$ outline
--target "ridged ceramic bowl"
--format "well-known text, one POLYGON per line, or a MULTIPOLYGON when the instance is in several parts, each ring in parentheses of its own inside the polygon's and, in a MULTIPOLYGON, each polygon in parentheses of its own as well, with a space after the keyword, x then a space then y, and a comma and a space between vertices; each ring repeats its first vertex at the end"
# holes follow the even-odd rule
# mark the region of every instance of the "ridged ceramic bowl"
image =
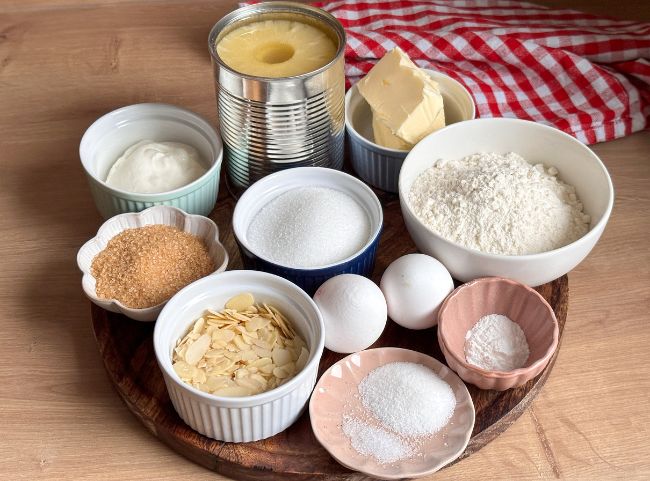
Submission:
POLYGON ((475 419, 475 411, 471 397, 465 385, 448 367, 431 357, 415 351, 398 348, 388 347, 367 350, 349 355, 332 366, 322 375, 315 389, 310 402, 310 415, 312 428, 317 439, 330 454, 342 465, 370 476, 385 479, 400 479, 424 476, 433 473, 452 461, 463 453, 470 439, 475 419), (393 362, 411 362, 423 365, 433 370, 437 375, 451 386, 456 399, 456 406, 450 422, 439 432, 424 439, 416 455, 411 458, 400 460, 390 464, 380 464, 373 457, 360 455, 351 445, 349 438, 342 431, 343 416, 359 414, 364 410, 358 396, 358 385, 369 372, 378 367, 393 362))
POLYGON ((555 128, 530 121, 507 118, 481 118, 451 125, 427 136, 410 151, 400 171, 399 184, 400 206, 407 230, 420 251, 442 261, 454 278, 464 282, 487 276, 497 276, 516 280, 530 286, 538 286, 562 276, 577 266, 591 251, 602 234, 609 219, 614 204, 614 192, 611 180, 606 168, 596 154, 575 138, 555 128), (529 255, 500 255, 481 252, 450 241, 433 232, 416 216, 409 199, 410 190, 417 177, 439 159, 458 159, 481 152, 493 152, 501 154, 515 152, 534 165, 540 163, 557 168, 559 179, 574 186, 585 211, 591 218, 590 229, 586 234, 568 245, 550 251, 529 255))
POLYGON ((378 198, 370 188, 358 179, 346 173, 332 169, 316 167, 304 167, 289 169, 274 173, 258 181, 248 188, 238 201, 233 214, 233 228, 245 268, 273 273, 290 280, 312 295, 320 285, 330 278, 340 274, 349 273, 370 276, 374 267, 377 247, 383 224, 383 210, 378 198), (360 204, 367 213, 370 224, 370 236, 362 248, 351 256, 338 262, 313 268, 298 268, 282 265, 265 258, 256 251, 248 240, 247 231, 256 214, 274 198, 290 190, 303 187, 324 187, 337 190, 349 195, 360 204))
POLYGON ((294 423, 306 405, 316 382, 319 363, 324 347, 324 327, 321 315, 312 299, 302 290, 292 283, 280 277, 263 272, 239 270, 225 272, 196 281, 177 293, 165 306, 157 321, 153 338, 155 353, 174 407, 181 418, 193 429, 210 438, 230 442, 250 442, 270 437, 284 430, 294 423), (252 293, 256 301, 268 303, 279 309, 289 320, 308 345, 310 353, 306 366, 289 381, 270 391, 247 397, 221 397, 203 392, 183 382, 172 368, 172 351, 176 343, 208 308, 221 310, 227 300, 243 292, 252 293))
POLYGON ((81 141, 79 150, 82 165, 86 173, 93 198, 99 211, 104 218, 127 212, 137 212, 155 205, 167 205, 180 208, 189 213, 207 216, 213 209, 217 198, 223 152, 221 139, 209 123, 197 114, 183 108, 166 104, 144 103, 122 107, 99 118, 86 131, 81 141), (114 162, 132 145, 144 139, 185 143, 196 148, 208 169, 201 177, 182 187, 167 192, 145 194, 128 192, 107 185, 105 180, 114 162))
POLYGON ((473 384, 482 389, 504 390, 520 386, 537 376, 543 371, 558 346, 559 336, 558 323, 552 308, 541 295, 531 288, 512 280, 494 277, 478 279, 462 285, 452 292, 442 305, 438 315, 438 340, 448 366, 452 369, 465 381, 473 384), (489 371, 467 363, 464 351, 466 333, 473 327, 480 318, 490 314, 500 314, 505 315, 521 327, 526 337, 530 353, 528 359, 523 367, 512 371, 489 371))
MULTIPOLYGON (((346 121, 346 130, 350 144, 351 162, 356 173, 367 183, 382 190, 394 193, 398 192, 398 182, 400 169, 409 151, 388 148, 375 143, 372 125, 372 113, 369 105, 361 95, 355 85, 348 90, 345 99, 346 121)), ((424 69, 438 83, 443 100, 445 116, 447 125, 475 118, 475 106, 472 96, 461 83, 442 73, 424 69)))
POLYGON ((188 214, 177 208, 166 206, 155 206, 138 213, 127 213, 114 216, 103 224, 99 229, 96 236, 85 243, 80 249, 77 256, 77 264, 83 274, 82 287, 85 294, 93 303, 109 311, 123 314, 128 317, 140 321, 155 321, 164 306, 164 302, 152 307, 139 309, 127 307, 118 300, 99 298, 96 293, 96 280, 91 273, 92 260, 104 249, 112 238, 127 229, 159 224, 174 226, 183 231, 193 234, 204 241, 216 267, 215 274, 224 271, 228 263, 228 254, 219 240, 219 233, 218 228, 214 222, 208 218, 201 216, 188 214))

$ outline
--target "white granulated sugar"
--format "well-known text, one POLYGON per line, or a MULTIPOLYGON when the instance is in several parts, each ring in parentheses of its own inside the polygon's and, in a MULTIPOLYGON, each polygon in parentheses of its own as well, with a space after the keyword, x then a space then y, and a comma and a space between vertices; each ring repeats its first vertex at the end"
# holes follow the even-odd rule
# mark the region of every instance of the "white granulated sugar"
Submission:
POLYGON ((348 437, 353 448, 361 455, 374 457, 380 464, 386 464, 410 457, 415 454, 415 450, 413 446, 405 440, 394 434, 384 429, 370 425, 363 421, 349 416, 344 416, 342 427, 344 434, 348 437))
POLYGON ((297 268, 314 268, 337 262, 353 255, 363 247, 370 238, 370 224, 368 216, 363 207, 350 196, 337 190, 323 187, 305 187, 290 190, 273 199, 256 214, 247 231, 247 236, 252 248, 256 253, 269 260, 285 266, 297 268))
POLYGON ((511 371, 524 366, 529 356, 529 347, 524 333, 519 325, 506 316, 498 314, 491 314, 481 318, 467 334, 464 349, 467 362, 482 369, 493 371, 511 371))
POLYGON ((576 240, 588 232, 590 220, 576 194, 574 187, 563 182, 557 178, 558 171, 554 167, 546 168, 543 164, 532 165, 515 153, 500 154, 492 153, 479 153, 457 160, 439 161, 419 175, 412 185, 409 196, 409 203, 416 215, 429 229, 446 239, 466 247, 487 253, 507 255, 523 255, 544 252, 559 248, 576 240))
POLYGON ((386 427, 397 434, 408 437, 434 434, 448 424, 454 412, 456 404, 455 396, 450 386, 430 369, 420 364, 407 362, 395 362, 384 365, 373 370, 363 379, 358 388, 363 406, 386 427))

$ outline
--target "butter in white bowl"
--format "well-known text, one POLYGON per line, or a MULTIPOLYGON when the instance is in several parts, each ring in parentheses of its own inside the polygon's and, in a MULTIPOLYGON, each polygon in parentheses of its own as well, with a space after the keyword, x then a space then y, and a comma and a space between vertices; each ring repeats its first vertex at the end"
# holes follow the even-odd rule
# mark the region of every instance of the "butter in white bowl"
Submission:
POLYGON ((358 90, 371 107, 373 120, 372 124, 375 143, 385 147, 401 150, 409 150, 425 136, 445 126, 445 116, 443 98, 438 83, 425 71, 416 66, 400 48, 396 47, 384 56, 357 85, 358 90))
POLYGON ((401 50, 395 49, 382 58, 366 77, 350 88, 346 95, 345 106, 346 116, 345 120, 352 165, 358 176, 368 184, 389 192, 398 192, 398 179, 402 163, 413 146, 413 141, 420 141, 420 136, 454 123, 474 119, 475 107, 471 94, 462 84, 453 78, 440 72, 417 68, 401 50), (374 75, 384 72, 384 66, 388 67, 384 75, 374 75), (433 89, 433 83, 437 86, 438 94, 433 89), (370 100, 363 96, 362 87, 370 100), (395 116, 389 116, 391 111, 396 112, 395 116), (391 118, 390 122, 385 120, 386 115, 391 118))

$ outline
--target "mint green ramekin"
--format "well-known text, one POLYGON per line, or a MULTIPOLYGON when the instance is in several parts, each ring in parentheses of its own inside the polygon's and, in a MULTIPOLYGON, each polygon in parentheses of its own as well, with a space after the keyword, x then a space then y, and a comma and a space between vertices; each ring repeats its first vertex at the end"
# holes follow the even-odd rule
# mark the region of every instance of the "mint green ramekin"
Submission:
POLYGON ((198 115, 186 109, 171 105, 154 103, 145 103, 127 106, 113 111, 101 117, 92 124, 83 135, 79 148, 81 163, 86 173, 93 198, 100 213, 105 219, 126 212, 138 212, 154 205, 167 205, 179 208, 188 213, 207 216, 213 209, 217 199, 223 152, 221 139, 208 122, 198 115), (115 161, 128 147, 143 139, 178 142, 194 146, 199 152, 202 159, 210 164, 208 171, 193 182, 174 190, 162 193, 146 194, 128 192, 108 186, 105 182, 108 172, 115 161))

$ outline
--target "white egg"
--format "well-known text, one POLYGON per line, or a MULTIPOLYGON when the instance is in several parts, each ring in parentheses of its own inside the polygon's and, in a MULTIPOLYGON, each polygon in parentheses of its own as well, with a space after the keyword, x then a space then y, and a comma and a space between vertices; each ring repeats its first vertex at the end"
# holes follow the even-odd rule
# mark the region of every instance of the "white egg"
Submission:
POLYGON ((365 349, 374 343, 380 336, 384 329, 387 319, 387 308, 386 301, 379 287, 369 279, 356 274, 342 274, 328 280, 318 288, 314 296, 314 300, 322 315, 325 326, 325 347, 332 351, 340 353, 351 353, 365 349))
POLYGON ((432 257, 422 254, 408 254, 397 259, 388 266, 381 279, 380 286, 387 303, 389 317, 401 326, 411 329, 424 329, 429 328, 437 324, 437 315, 439 307, 454 288, 452 277, 444 265, 432 257))

